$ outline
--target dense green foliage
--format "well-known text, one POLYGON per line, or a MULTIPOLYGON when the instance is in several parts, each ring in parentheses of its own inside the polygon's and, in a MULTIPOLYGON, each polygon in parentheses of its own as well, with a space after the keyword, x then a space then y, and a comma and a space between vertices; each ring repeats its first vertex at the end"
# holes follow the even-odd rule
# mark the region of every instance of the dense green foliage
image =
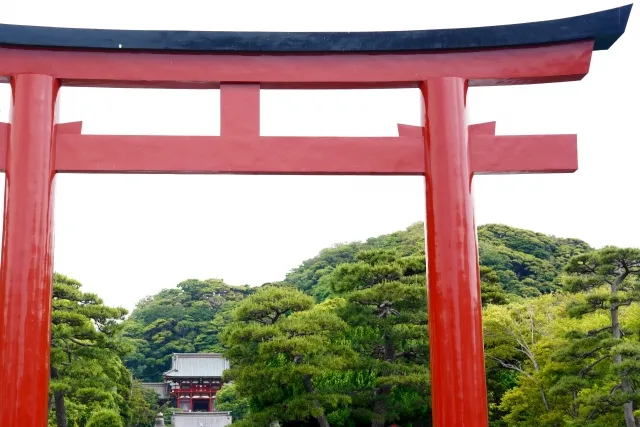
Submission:
POLYGON ((324 250, 317 256, 304 262, 297 268, 293 270, 287 275, 285 282, 293 285, 304 292, 314 296, 321 300, 327 298, 331 293, 331 289, 325 284, 320 284, 320 279, 330 273, 339 265, 357 262, 357 254, 361 251, 376 249, 389 249, 395 251, 399 256, 424 255, 424 227, 422 223, 416 223, 404 231, 369 239, 365 242, 360 242, 338 245, 324 250))
MULTIPOLYGON (((113 367, 122 359, 137 379, 156 382, 169 367, 172 352, 224 352, 232 363, 225 380, 233 380, 218 393, 217 409, 233 411, 234 425, 265 427, 276 421, 282 426, 382 427, 396 423, 404 427, 431 426, 428 326, 423 224, 417 223, 404 231, 329 248, 292 270, 281 283, 273 283, 254 288, 230 286, 219 280, 189 280, 141 301, 124 325, 117 322, 103 333, 114 354, 113 367)), ((608 247, 597 251, 578 239, 563 239, 500 225, 485 225, 478 229, 490 423, 492 427, 595 427, 614 426, 639 427, 640 342, 640 250, 608 247)), ((153 399, 125 374, 108 378, 127 395, 113 390, 113 405, 108 399, 97 406, 118 413, 123 426, 147 426, 155 410, 153 399)), ((111 365, 100 361, 101 369, 111 365)))
POLYGON ((86 427, 123 427, 122 422, 119 416, 115 411, 107 410, 100 410, 95 412, 94 412, 89 421, 86 427))
MULTIPOLYGON (((496 273, 496 280, 507 293, 523 296, 536 296, 561 289, 562 285, 557 280, 562 269, 571 257, 589 251, 589 245, 577 239, 567 239, 557 238, 530 231, 517 229, 503 225, 490 224, 479 227, 478 232, 480 264, 496 273)), ((357 262, 358 252, 375 249, 391 249, 400 256, 424 256, 424 224, 416 223, 404 231, 369 239, 365 242, 338 245, 324 250, 316 257, 306 261, 287 275, 285 281, 322 300, 331 295, 331 290, 319 280, 341 264, 357 262)))
POLYGON ((486 225, 478 228, 480 264, 490 268, 496 272, 505 291, 526 297, 537 296, 562 289, 562 284, 557 280, 559 273, 571 257, 590 251, 589 245, 579 239, 567 239, 557 238, 530 231, 517 229, 503 225, 486 225))
POLYGON ((134 386, 131 375, 121 359, 132 349, 121 338, 122 321, 127 311, 123 309, 105 306, 97 295, 82 292, 80 283, 63 275, 55 274, 52 301, 51 377, 50 394, 50 425, 60 427, 108 427, 113 426, 150 427, 148 412, 153 411, 154 401, 146 394, 146 398, 139 395, 146 393, 134 386))
POLYGON ((254 295, 241 302, 234 311, 232 321, 223 333, 223 341, 229 348, 227 354, 233 367, 226 372, 225 378, 233 381, 238 395, 250 396, 252 412, 242 424, 249 426, 264 426, 274 421, 291 421, 316 419, 320 426, 329 426, 326 411, 344 407, 350 400, 344 391, 325 386, 324 377, 329 373, 343 370, 352 363, 355 355, 348 342, 342 338, 348 326, 334 313, 333 306, 326 304, 314 304, 313 299, 297 290, 289 288, 268 286, 261 289, 254 295))
POLYGON ((219 352, 223 350, 219 340, 220 329, 229 321, 230 309, 233 303, 240 300, 251 293, 252 289, 246 286, 240 287, 230 286, 217 279, 202 281, 191 279, 178 284, 176 289, 166 289, 153 296, 144 299, 139 302, 126 323, 124 333, 135 346, 135 351, 126 358, 126 363, 135 377, 145 381, 161 381, 163 373, 170 369, 172 353, 219 352))
POLYGON ((238 396, 235 384, 231 383, 227 383, 216 393, 216 409, 220 411, 227 411, 232 413, 233 419, 235 421, 243 420, 248 414, 249 404, 248 398, 240 398, 238 396))
POLYGON ((512 384, 493 408, 496 426, 588 426, 595 427, 616 426, 637 427, 640 423, 636 417, 640 396, 636 390, 640 379, 640 308, 637 304, 638 281, 636 275, 640 273, 640 251, 608 247, 572 258, 565 268, 564 284, 565 292, 525 300, 502 307, 490 307, 485 310, 485 332, 488 368, 490 372, 507 371, 513 374, 512 384))
POLYGON ((129 425, 132 427, 149 427, 154 425, 156 416, 160 411, 158 399, 156 392, 150 389, 143 387, 140 382, 135 381, 131 390, 130 400, 131 414, 131 419, 129 425))
POLYGON ((351 423, 370 423, 374 426, 385 426, 389 421, 406 422, 415 418, 428 419, 429 411, 428 335, 425 293, 425 260, 423 256, 403 256, 389 248, 357 252, 355 263, 341 264, 320 279, 320 283, 345 300, 346 304, 336 310, 350 327, 346 336, 359 357, 351 370, 342 374, 348 378, 360 378, 355 382, 344 381, 342 387, 351 391, 354 401, 345 420, 351 423), (367 381, 366 386, 361 381, 364 377, 367 381))

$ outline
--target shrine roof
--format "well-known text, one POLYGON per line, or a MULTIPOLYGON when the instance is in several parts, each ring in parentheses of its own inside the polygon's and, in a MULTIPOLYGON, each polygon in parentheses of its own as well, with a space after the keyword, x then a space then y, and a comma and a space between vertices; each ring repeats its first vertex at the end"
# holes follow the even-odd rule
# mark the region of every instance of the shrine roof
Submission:
POLYGON ((594 50, 607 50, 625 32, 632 4, 603 11, 562 19, 516 24, 469 28, 374 32, 265 32, 120 30, 65 28, 0 24, 0 46, 59 48, 94 50, 159 51, 170 52, 236 53, 357 53, 418 52, 501 48, 595 40, 594 50))
POLYGON ((215 377, 222 377, 224 370, 229 369, 229 362, 221 354, 213 353, 183 353, 181 354, 174 354, 172 360, 172 366, 170 370, 164 373, 165 378, 189 378, 202 377, 206 378, 215 377))

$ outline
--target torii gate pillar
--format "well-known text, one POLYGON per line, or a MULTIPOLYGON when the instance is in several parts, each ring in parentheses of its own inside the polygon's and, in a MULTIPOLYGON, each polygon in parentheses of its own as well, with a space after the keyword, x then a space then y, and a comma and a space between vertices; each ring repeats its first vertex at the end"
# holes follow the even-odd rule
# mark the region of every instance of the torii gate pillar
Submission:
POLYGON ((59 86, 57 80, 50 76, 31 74, 13 76, 11 82, 13 93, 12 118, 7 139, 3 138, 6 155, 5 202, 2 251, 2 261, 0 269, 0 394, 3 398, 0 414, 0 426, 46 426, 48 415, 47 404, 49 377, 49 363, 52 293, 53 210, 54 146, 54 122, 56 98, 59 86), (29 384, 30 401, 22 397, 26 392, 24 384, 29 384))
POLYGON ((466 80, 459 78, 430 79, 421 85, 425 106, 425 124, 426 242, 431 365, 438 369, 431 369, 433 416, 435 426, 483 426, 488 418, 487 404, 470 404, 470 402, 487 402, 483 342, 482 319, 476 230, 471 192, 471 176, 467 126, 465 116, 466 80))

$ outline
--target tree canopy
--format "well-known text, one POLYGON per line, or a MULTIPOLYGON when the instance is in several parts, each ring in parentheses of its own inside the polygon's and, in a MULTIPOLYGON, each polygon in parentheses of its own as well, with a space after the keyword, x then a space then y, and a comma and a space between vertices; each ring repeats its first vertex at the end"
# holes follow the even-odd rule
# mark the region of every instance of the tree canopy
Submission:
MULTIPOLYGON (((173 352, 224 352, 232 366, 225 374, 226 385, 217 393, 217 409, 232 411, 235 426, 385 427, 391 425, 422 427, 431 426, 430 365, 423 223, 417 223, 399 232, 328 248, 290 271, 282 281, 257 287, 232 286, 218 279, 188 280, 140 301, 127 320, 123 309, 106 307, 97 296, 82 293, 78 282, 56 275, 52 348, 52 426, 67 427, 56 416, 61 396, 69 426, 87 427, 95 418, 115 419, 124 427, 151 427, 158 403, 137 381, 158 381, 169 368, 173 352)), ((489 413, 491 427, 600 427, 611 426, 640 427, 640 395, 637 391, 640 380, 640 249, 607 247, 595 250, 581 240, 555 237, 492 223, 478 228, 489 413)))
POLYGON ((166 289, 139 302, 125 324, 124 334, 134 346, 136 350, 125 358, 126 364, 136 378, 146 381, 161 381, 163 373, 170 370, 172 353, 223 352, 219 337, 220 330, 230 319, 230 311, 234 303, 251 294, 253 290, 247 286, 231 286, 218 279, 202 280, 191 279, 179 283, 175 289, 166 289))
POLYGON ((143 413, 152 409, 153 404, 150 399, 138 401, 131 375, 124 364, 123 359, 132 349, 121 335, 124 317, 127 313, 125 309, 106 306, 97 295, 83 292, 80 282, 63 275, 54 274, 52 309, 50 405, 50 419, 52 424, 58 427, 105 427, 112 426, 142 427, 149 424, 143 413))
MULTIPOLYGON (((562 286, 558 279, 563 267, 571 257, 591 251, 591 247, 586 243, 577 239, 558 238, 538 233, 497 224, 478 226, 479 254, 481 266, 485 267, 485 274, 495 273, 493 282, 498 283, 505 292, 524 297, 537 296, 559 290, 562 286)), ((320 284, 320 279, 328 274, 340 264, 358 263, 357 254, 363 251, 375 249, 390 249, 402 256, 424 256, 424 223, 416 223, 402 231, 369 239, 365 241, 338 245, 321 251, 319 255, 304 262, 287 274, 285 281, 310 294, 322 299, 330 296, 330 290, 320 284)))

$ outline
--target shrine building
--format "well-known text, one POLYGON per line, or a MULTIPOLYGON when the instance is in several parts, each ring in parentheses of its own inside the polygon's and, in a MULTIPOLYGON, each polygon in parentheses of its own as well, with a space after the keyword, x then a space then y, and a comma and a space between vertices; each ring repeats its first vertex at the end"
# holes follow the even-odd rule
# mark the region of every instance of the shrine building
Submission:
POLYGON ((185 412, 215 412, 215 402, 216 394, 221 388, 223 384, 222 376, 224 371, 229 368, 229 362, 221 354, 213 353, 184 353, 173 355, 171 370, 164 373, 164 379, 167 386, 167 393, 176 408, 180 408, 185 412))

